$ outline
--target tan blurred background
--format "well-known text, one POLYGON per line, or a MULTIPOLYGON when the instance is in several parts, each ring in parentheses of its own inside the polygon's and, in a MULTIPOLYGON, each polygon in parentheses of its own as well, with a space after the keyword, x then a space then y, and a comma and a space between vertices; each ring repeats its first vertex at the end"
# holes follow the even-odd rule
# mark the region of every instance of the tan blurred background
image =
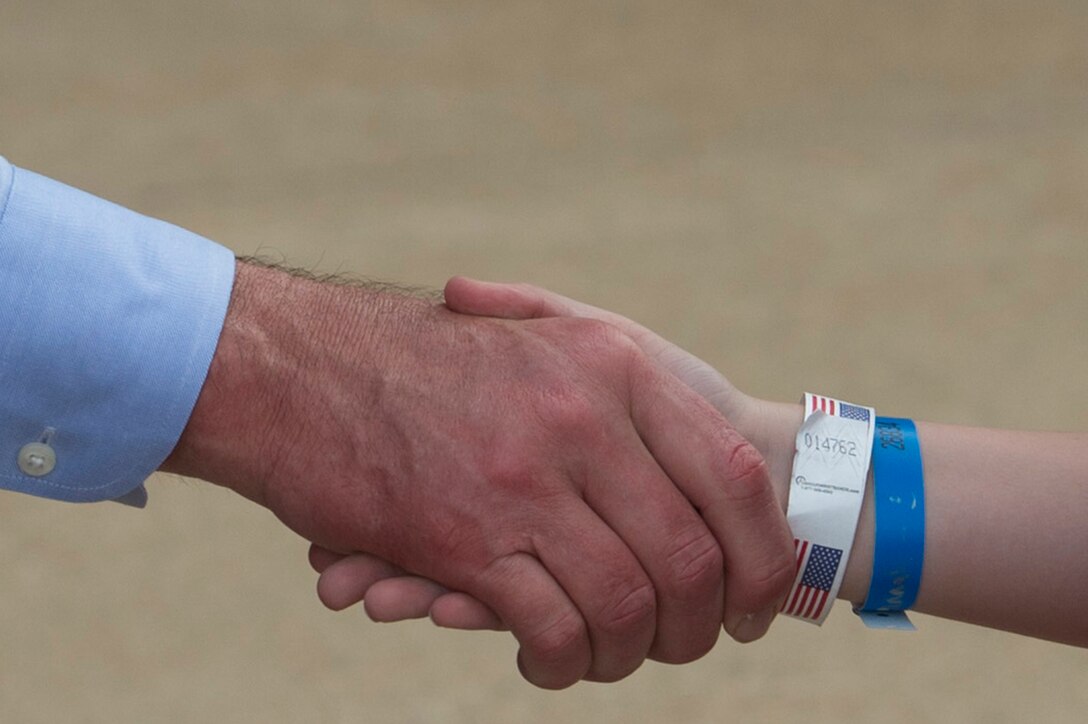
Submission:
MULTIPOLYGON (((712 362, 749 393, 794 400, 805 388, 867 402, 886 412, 953 422, 1088 431, 1088 5, 1076 1, 963 3, 481 2, 3 0, 0 4, 0 152, 15 162, 202 233, 246 254, 260 251, 300 265, 436 286, 452 273, 538 283, 635 317, 712 362)), ((425 622, 380 626, 356 610, 332 615, 317 603, 303 544, 260 509, 207 484, 161 478, 150 483, 151 505, 143 513, 107 503, 85 508, 0 494, 0 722, 1081 722, 1088 710, 1088 652, 921 617, 917 635, 869 633, 840 605, 823 630, 780 620, 765 641, 746 647, 724 644, 686 668, 649 664, 617 686, 583 685, 555 694, 521 682, 508 636, 440 631, 425 622)))

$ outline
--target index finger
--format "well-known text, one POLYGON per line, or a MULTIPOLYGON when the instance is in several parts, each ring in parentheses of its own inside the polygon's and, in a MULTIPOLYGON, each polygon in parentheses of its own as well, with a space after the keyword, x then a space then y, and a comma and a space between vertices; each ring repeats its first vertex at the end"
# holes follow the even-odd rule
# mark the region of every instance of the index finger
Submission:
POLYGON ((778 605, 787 593, 795 574, 792 538, 786 518, 776 496, 761 454, 710 405, 682 382, 645 359, 632 365, 631 376, 632 421, 649 450, 670 478, 698 510, 722 547, 725 569, 725 605, 723 622, 728 633, 739 641, 759 639, 770 624, 778 605))

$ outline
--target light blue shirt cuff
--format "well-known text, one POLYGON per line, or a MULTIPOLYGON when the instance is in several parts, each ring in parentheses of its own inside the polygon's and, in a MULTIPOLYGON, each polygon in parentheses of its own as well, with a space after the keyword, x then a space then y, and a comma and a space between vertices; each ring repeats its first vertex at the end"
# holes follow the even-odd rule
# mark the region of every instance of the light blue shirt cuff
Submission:
POLYGON ((172 225, 152 219, 0 160, 0 488, 66 501, 83 502, 116 499, 141 506, 146 498, 142 484, 173 450, 189 418, 207 374, 222 327, 233 284, 235 261, 230 250, 172 225))

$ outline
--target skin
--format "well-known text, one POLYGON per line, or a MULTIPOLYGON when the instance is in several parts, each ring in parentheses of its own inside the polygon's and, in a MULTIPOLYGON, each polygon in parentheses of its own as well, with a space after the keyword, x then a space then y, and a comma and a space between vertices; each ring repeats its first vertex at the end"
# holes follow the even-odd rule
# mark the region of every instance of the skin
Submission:
POLYGON ((518 321, 459 314, 429 301, 381 289, 325 283, 241 262, 216 354, 189 424, 163 469, 224 485, 271 510, 290 528, 330 553, 362 551, 431 583, 428 591, 453 590, 501 619, 520 641, 518 664, 528 681, 554 689, 585 679, 611 681, 629 675, 648 657, 677 664, 700 657, 712 647, 722 626, 744 640, 762 635, 792 578, 792 541, 762 456, 714 407, 654 361, 623 331, 599 320, 556 317, 518 321))
MULTIPOLYGON (((926 486, 926 560, 915 611, 1088 648, 1088 630, 1082 611, 1088 585, 1088 434, 1007 431, 917 422, 926 486)), ((529 285, 497 285, 457 278, 446 289, 447 305, 464 313, 489 314, 518 319, 565 315, 600 319, 621 328, 649 355, 678 376, 729 418, 766 457, 780 505, 786 508, 795 437, 803 416, 799 406, 766 402, 743 395, 708 365, 642 327, 619 316, 529 285)), ((438 625, 467 629, 504 629, 504 617, 466 594, 408 574, 369 554, 343 557, 316 546, 311 549, 311 564, 321 573, 317 592, 328 607, 339 610, 362 600, 374 620, 393 621, 429 615, 438 625)), ((868 590, 875 528, 870 483, 839 598, 856 603, 863 600, 868 590)))

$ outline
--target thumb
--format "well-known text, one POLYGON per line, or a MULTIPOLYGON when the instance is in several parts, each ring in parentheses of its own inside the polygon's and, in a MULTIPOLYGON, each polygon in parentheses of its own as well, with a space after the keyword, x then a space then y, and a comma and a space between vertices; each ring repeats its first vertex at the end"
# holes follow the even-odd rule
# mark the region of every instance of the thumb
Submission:
POLYGON ((464 277, 453 277, 447 283, 444 290, 445 302, 450 309, 458 313, 518 320, 562 316, 588 316, 579 314, 574 301, 550 291, 529 284, 504 284, 480 281, 464 277))
POLYGON ((736 418, 747 399, 723 376, 709 364, 643 326, 623 316, 529 284, 507 284, 479 281, 464 277, 452 277, 445 286, 445 300, 448 308, 457 313, 517 320, 562 316, 580 317, 599 320, 613 325, 629 336, 646 354, 710 402, 723 414, 730 418, 736 418))

